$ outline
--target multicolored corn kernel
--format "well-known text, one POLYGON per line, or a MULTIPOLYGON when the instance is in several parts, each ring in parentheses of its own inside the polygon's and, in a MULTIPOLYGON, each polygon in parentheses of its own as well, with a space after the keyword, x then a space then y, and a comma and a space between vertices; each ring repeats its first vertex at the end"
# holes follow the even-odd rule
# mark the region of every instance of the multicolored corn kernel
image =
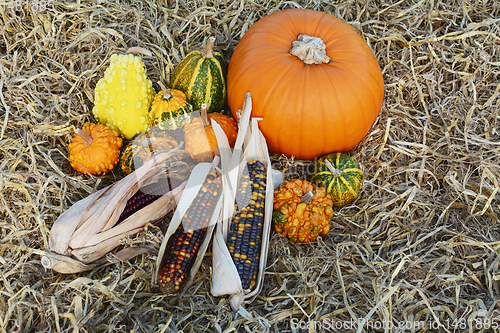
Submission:
POLYGON ((264 206, 266 187, 266 167, 259 161, 253 160, 248 163, 239 185, 236 196, 235 209, 230 226, 229 235, 227 245, 240 277, 243 289, 251 289, 255 287, 259 264, 264 216, 264 206))
POLYGON ((119 218, 117 224, 123 221, 141 209, 147 206, 152 203, 158 199, 163 195, 177 187, 181 184, 181 181, 175 178, 168 177, 164 180, 145 186, 137 191, 127 202, 127 203, 119 218))
POLYGON ((169 240, 163 256, 162 267, 159 273, 158 282, 161 287, 169 290, 176 291, 180 289, 185 281, 196 259, 199 248, 204 239, 210 218, 214 211, 218 198, 221 193, 221 179, 216 172, 210 172, 193 201, 184 215, 181 223, 169 240))

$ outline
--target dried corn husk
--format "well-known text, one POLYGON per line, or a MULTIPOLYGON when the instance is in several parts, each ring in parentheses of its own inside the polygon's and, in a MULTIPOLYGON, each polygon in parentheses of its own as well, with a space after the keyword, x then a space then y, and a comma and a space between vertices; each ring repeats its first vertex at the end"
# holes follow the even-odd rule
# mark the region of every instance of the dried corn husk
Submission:
MULTIPOLYGON (((155 273, 153 277, 153 284, 158 284, 159 274, 165 263, 165 253, 168 242, 182 222, 183 217, 195 198, 206 178, 209 173, 218 173, 218 177, 222 177, 221 171, 217 166, 219 159, 217 155, 212 163, 200 163, 195 166, 191 173, 173 216, 162 242, 157 258, 155 273)), ((220 195, 217 200, 213 214, 210 217, 205 235, 201 243, 194 263, 189 272, 186 280, 183 284, 182 290, 186 290, 191 284, 200 266, 211 239, 216 222, 220 219, 220 215, 222 204, 222 195, 220 195)), ((175 292, 174 290, 165 290, 166 293, 175 292)))
POLYGON ((213 296, 230 295, 230 303, 233 309, 245 313, 243 305, 252 302, 261 290, 267 259, 273 202, 273 175, 266 142, 258 127, 258 119, 254 118, 250 120, 251 108, 251 97, 248 92, 239 123, 239 132, 233 153, 222 154, 223 165, 224 204, 222 214, 222 219, 217 226, 214 237, 212 258, 213 262, 213 272, 211 290, 213 296), (257 159, 264 164, 267 170, 266 183, 266 194, 259 266, 259 270, 256 281, 256 286, 251 290, 243 290, 241 281, 226 244, 229 231, 229 227, 234 210, 236 191, 248 161, 257 159))
MULTIPOLYGON (((218 145, 217 154, 212 163, 199 163, 192 171, 166 233, 158 254, 155 273, 153 277, 153 284, 159 284, 159 274, 165 264, 165 253, 169 240, 174 234, 181 223, 184 215, 200 190, 201 186, 209 173, 217 172, 219 178, 221 176, 222 188, 226 187, 223 175, 230 162, 231 150, 226 134, 217 122, 212 119, 211 121, 218 145)), ((222 209, 224 197, 224 190, 218 199, 213 212, 208 222, 208 226, 204 238, 201 243, 194 263, 188 274, 186 280, 181 288, 181 293, 188 289, 197 273, 210 242, 216 224, 222 219, 222 209)), ((174 290, 163 290, 166 292, 174 292, 174 290)))
MULTIPOLYGON (((58 218, 52 227, 49 240, 49 252, 41 258, 43 266, 61 273, 76 273, 108 265, 110 262, 106 257, 112 250, 119 246, 122 239, 142 231, 146 223, 161 219, 174 208, 182 193, 185 183, 171 191, 167 192, 154 202, 138 211, 115 226, 128 200, 142 187, 158 181, 166 181, 164 177, 168 176, 168 170, 165 161, 174 154, 180 153, 175 149, 168 152, 158 152, 141 167, 121 180, 88 196, 77 202, 62 214, 58 218)), ((129 247, 114 254, 115 260, 126 260, 143 253, 155 250, 149 247, 129 247)))

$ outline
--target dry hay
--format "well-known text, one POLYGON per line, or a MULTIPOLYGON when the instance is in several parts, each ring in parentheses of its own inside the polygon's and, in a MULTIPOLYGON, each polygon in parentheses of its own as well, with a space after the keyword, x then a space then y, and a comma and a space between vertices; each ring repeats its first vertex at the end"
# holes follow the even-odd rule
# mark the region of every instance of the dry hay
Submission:
MULTIPOLYGON (((366 1, 358 0, 336 1, 202 1, 37 1, 16 0, 0 2, 0 111, 0 327, 2 332, 232 332, 292 332, 292 321, 337 325, 366 318, 372 321, 359 331, 371 332, 382 323, 398 325, 417 321, 415 332, 436 331, 440 322, 442 332, 463 331, 465 320, 475 320, 472 325, 497 320, 500 314, 500 276, 499 187, 500 1, 489 1, 366 1), (350 153, 363 164, 366 182, 358 201, 335 212, 330 234, 313 244, 295 245, 273 233, 264 288, 259 298, 247 308, 253 320, 232 313, 226 298, 214 298, 209 294, 210 257, 206 261, 194 286, 181 298, 161 294, 151 282, 155 259, 151 254, 86 273, 65 276, 43 269, 39 257, 47 248, 47 237, 53 222, 71 204, 117 179, 116 175, 92 179, 73 172, 67 160, 67 145, 76 127, 91 119, 93 88, 106 67, 111 54, 137 45, 150 49, 155 55, 145 59, 150 78, 167 82, 173 68, 189 50, 200 47, 211 34, 216 36, 219 49, 228 60, 242 34, 258 19, 274 11, 293 7, 310 8, 328 12, 350 23, 372 47, 383 71, 386 88, 385 106, 368 137, 350 153)), ((287 177, 308 177, 310 164, 273 156, 274 164, 287 172, 287 177)), ((159 246, 162 236, 160 228, 153 226, 126 243, 159 246)), ((346 328, 333 331, 354 331, 346 328)))

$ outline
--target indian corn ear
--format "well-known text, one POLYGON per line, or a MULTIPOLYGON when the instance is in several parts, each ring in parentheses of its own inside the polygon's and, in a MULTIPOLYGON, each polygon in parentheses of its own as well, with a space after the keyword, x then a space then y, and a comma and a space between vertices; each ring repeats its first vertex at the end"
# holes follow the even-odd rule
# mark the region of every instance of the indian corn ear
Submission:
POLYGON ((123 138, 130 139, 135 135, 145 131, 150 127, 151 123, 148 112, 151 103, 156 93, 152 87, 152 82, 147 78, 144 64, 141 58, 132 54, 124 55, 112 54, 109 66, 104 73, 104 77, 99 80, 96 86, 95 91, 93 114, 100 123, 118 131, 123 138))
POLYGON ((179 290, 189 273, 196 259, 197 253, 206 233, 208 223, 216 205, 218 197, 221 193, 221 179, 216 172, 211 171, 205 180, 196 196, 183 216, 182 221, 178 228, 168 241, 164 254, 163 265, 159 272, 158 282, 161 287, 170 290, 175 291, 179 290))
POLYGON ((257 160, 253 160, 247 163, 247 174, 245 171, 237 191, 234 214, 230 225, 229 234, 227 245, 232 258, 241 280, 243 289, 252 289, 255 287, 259 264, 264 215, 264 206, 266 187, 266 169, 263 163, 257 160))
POLYGON ((181 184, 181 181, 175 178, 168 177, 164 182, 163 180, 146 186, 138 190, 128 201, 117 222, 118 223, 122 222, 135 213, 158 199, 163 195, 168 192, 177 187, 181 184))
POLYGON ((319 235, 324 236, 330 231, 330 220, 333 215, 333 201, 326 191, 324 187, 319 187, 304 180, 294 179, 290 181, 283 182, 280 186, 274 193, 274 205, 273 220, 276 231, 287 237, 293 242, 305 242, 314 241, 319 235))

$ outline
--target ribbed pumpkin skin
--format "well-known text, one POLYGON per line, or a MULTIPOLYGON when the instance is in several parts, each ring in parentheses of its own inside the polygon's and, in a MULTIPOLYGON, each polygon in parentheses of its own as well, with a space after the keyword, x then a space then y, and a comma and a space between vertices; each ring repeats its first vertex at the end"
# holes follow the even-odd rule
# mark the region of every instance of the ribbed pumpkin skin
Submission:
POLYGON ((181 61, 172 74, 171 83, 172 88, 183 91, 193 106, 194 110, 199 110, 203 103, 207 104, 208 112, 215 112, 221 110, 227 98, 227 94, 225 74, 223 69, 224 61, 220 53, 216 52, 213 53, 213 58, 203 58, 201 51, 192 51, 181 61))
POLYGON ((176 140, 169 136, 167 131, 159 130, 154 125, 148 132, 137 134, 121 152, 119 165, 123 175, 128 175, 144 164, 147 159, 153 155, 153 154, 162 150, 169 150, 175 148, 178 144, 176 140), (146 139, 150 139, 149 143, 146 139))
POLYGON ((321 157, 316 164, 316 174, 311 178, 311 182, 319 186, 324 186, 331 197, 335 206, 343 206, 353 201, 358 195, 361 190, 363 183, 363 173, 358 162, 351 157, 347 155, 339 153, 334 153, 321 157), (339 177, 334 177, 328 168, 325 162, 328 159, 333 166, 342 172, 339 177))
POLYGON ((171 95, 165 99, 163 90, 159 92, 154 99, 151 105, 149 112, 150 117, 158 128, 164 130, 174 130, 183 128, 183 126, 191 121, 192 106, 186 98, 185 94, 181 90, 169 89, 167 90, 171 95))
POLYGON ((300 159, 312 159, 336 151, 348 151, 357 145, 365 136, 376 119, 381 108, 384 94, 384 85, 380 67, 370 48, 354 29, 344 22, 327 13, 301 9, 291 9, 273 13, 256 22, 245 34, 233 53, 228 70, 228 102, 233 115, 243 107, 246 91, 252 94, 252 116, 264 118, 258 124, 266 139, 270 151, 277 154, 293 155, 300 159), (295 56, 289 54, 292 44, 300 33, 320 38, 326 44, 326 53, 331 59, 332 63, 317 65, 306 65, 295 56))

